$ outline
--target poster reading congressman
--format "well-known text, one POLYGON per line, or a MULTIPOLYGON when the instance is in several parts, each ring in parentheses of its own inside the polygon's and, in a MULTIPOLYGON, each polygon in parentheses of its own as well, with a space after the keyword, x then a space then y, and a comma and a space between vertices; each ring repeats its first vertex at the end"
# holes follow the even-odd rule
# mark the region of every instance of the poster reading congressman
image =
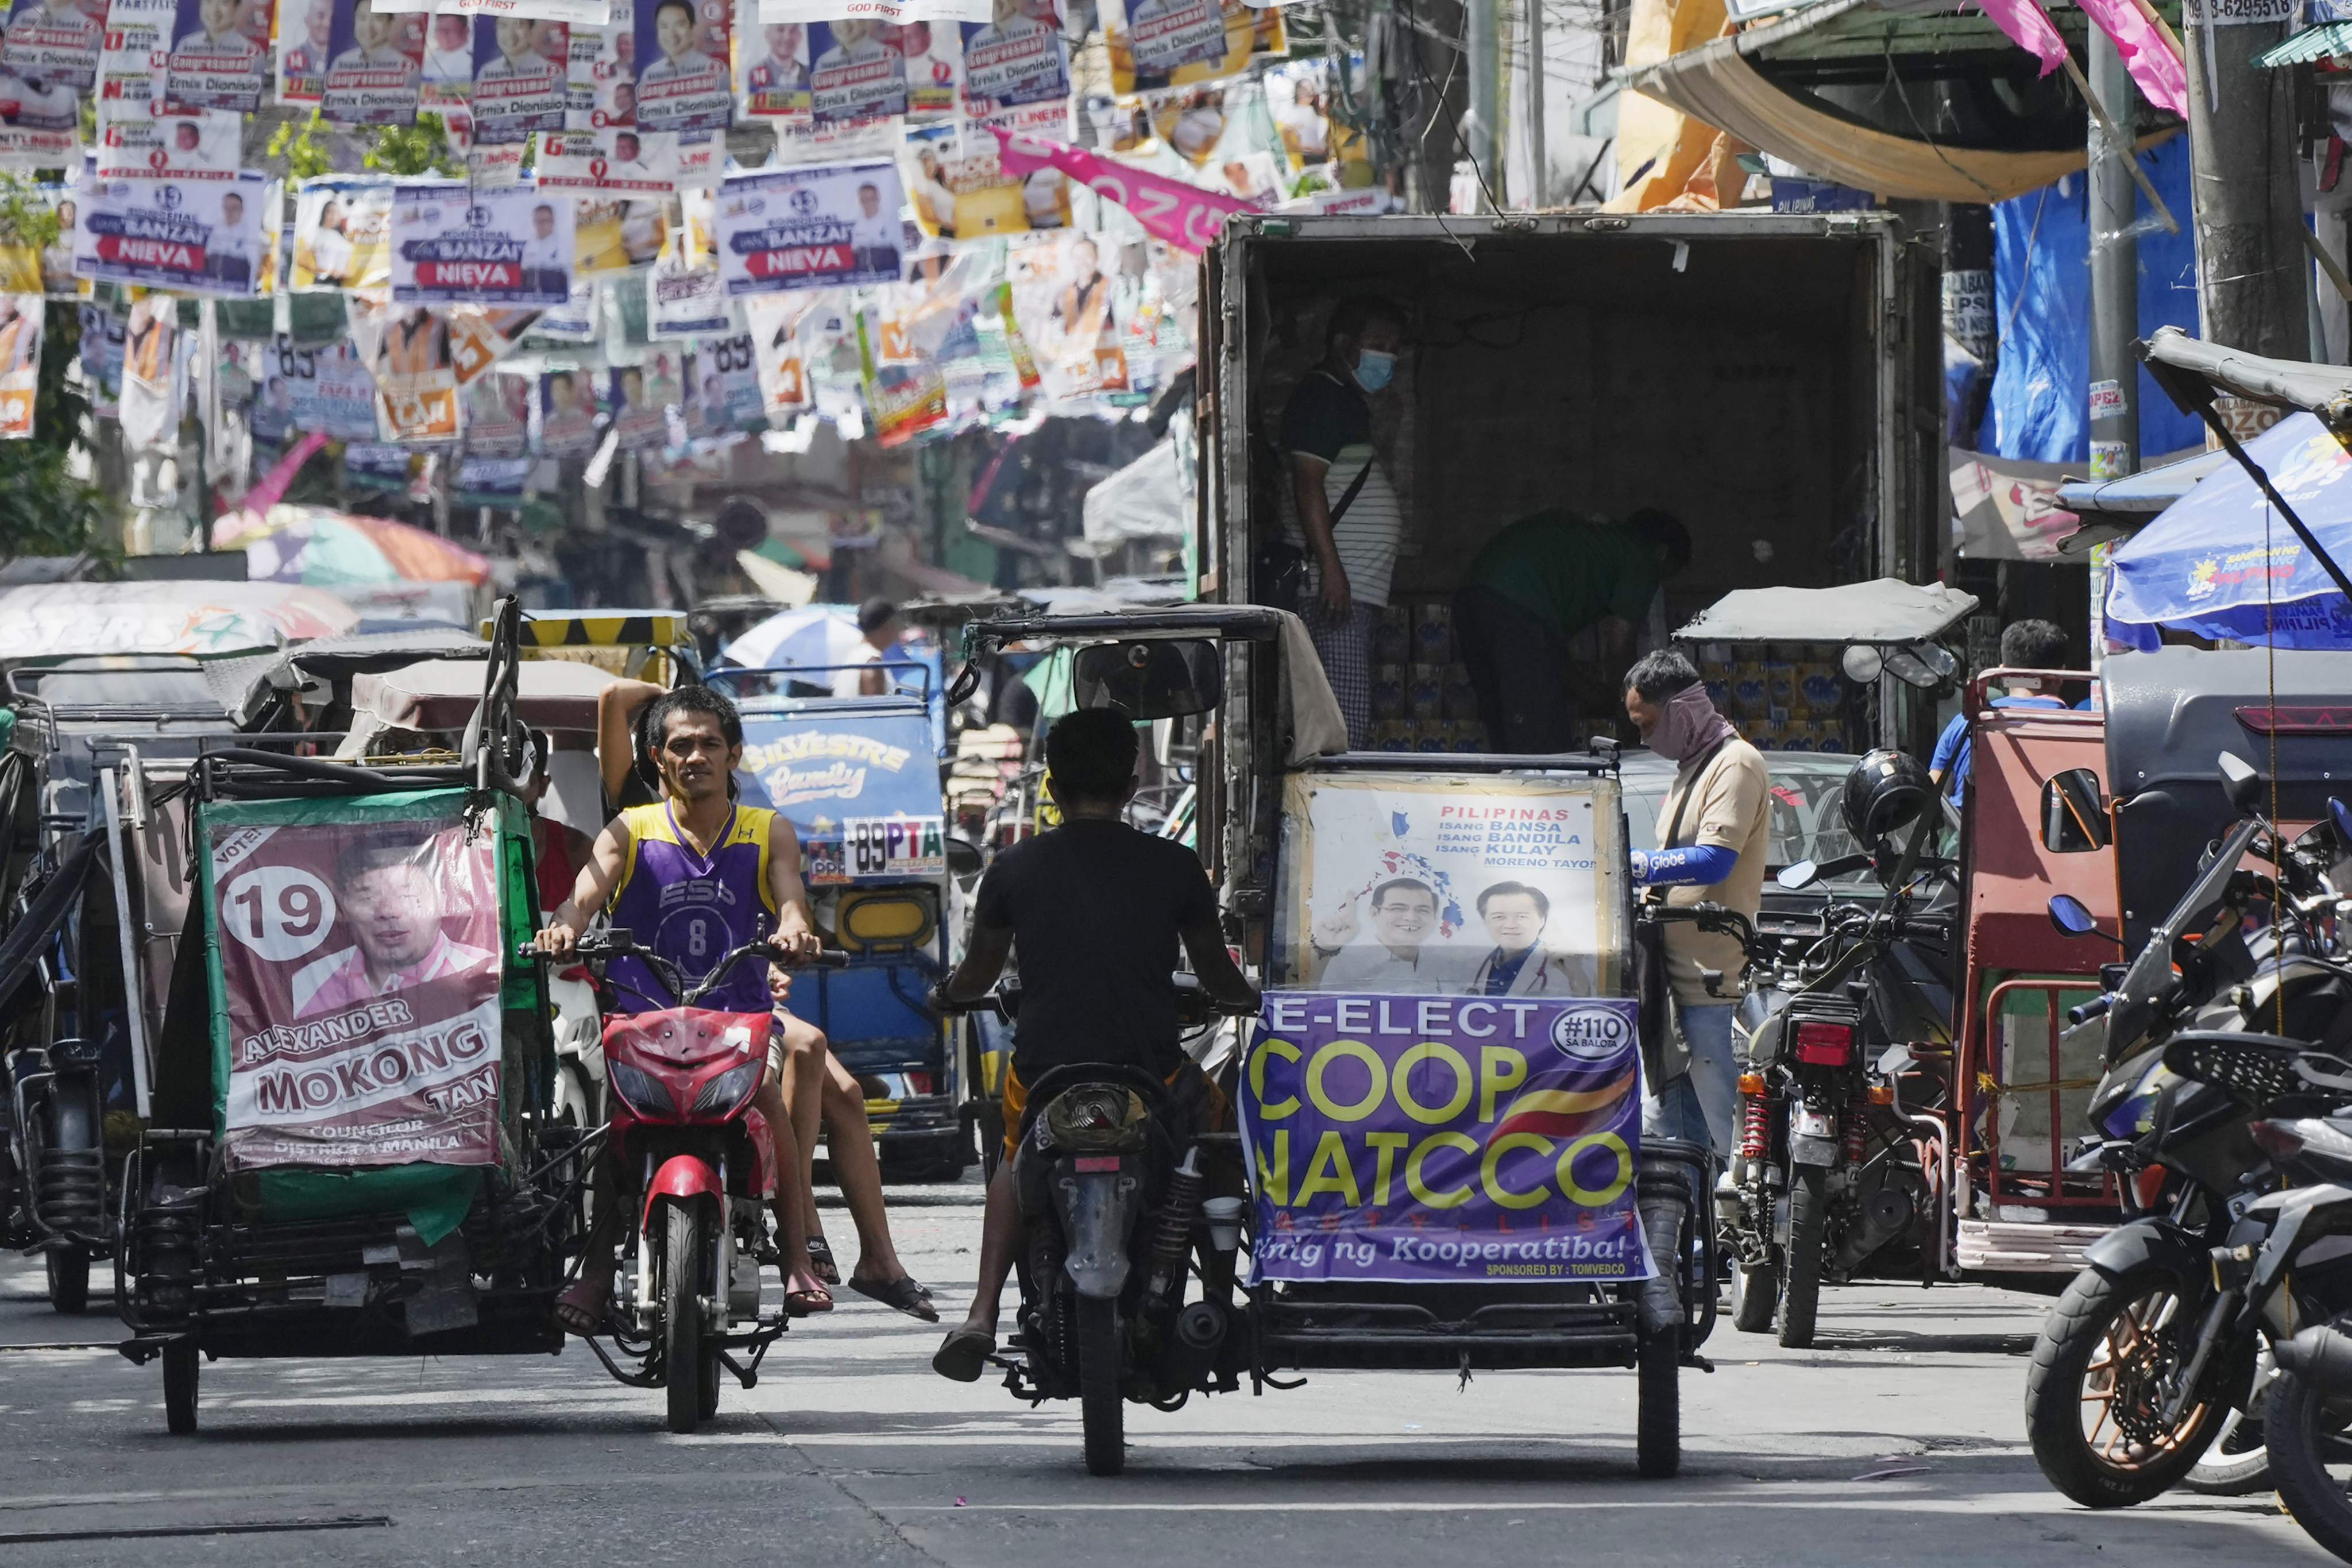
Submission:
POLYGON ((349 124, 399 124, 412 121, 418 111, 425 39, 422 16, 406 16, 378 6, 374 0, 337 0, 332 12, 318 102, 322 118, 332 122, 349 124))
POLYGON ((272 0, 179 0, 175 12, 164 85, 164 98, 180 106, 250 112, 257 110, 267 90, 271 63, 268 45, 274 7, 272 0))
POLYGON ((105 0, 17 0, 9 7, 0 47, 8 72, 48 88, 85 93, 94 89, 104 37, 106 11, 105 0))
POLYGON ((565 24, 512 16, 476 18, 471 108, 474 140, 488 145, 525 142, 532 132, 563 129, 570 47, 565 24))
POLYGON ((1241 1118, 1256 1200, 1249 1280, 1520 1283, 1641 1280, 1654 1272, 1635 1204, 1642 1094, 1636 1005, 1628 1000, 1417 998, 1320 992, 1270 994, 1242 1077, 1241 1118))
POLYGON ((716 209, 720 270, 730 295, 899 281, 905 237, 899 213, 903 197, 896 163, 884 163, 765 170, 730 175, 720 186, 716 209))
POLYGON ((1525 781, 1403 773, 1389 776, 1309 773, 1287 781, 1285 809, 1299 826, 1284 837, 1284 885, 1295 890, 1277 936, 1276 984, 1365 993, 1540 997, 1609 995, 1622 991, 1625 933, 1614 785, 1596 781, 1525 781))
POLYGON ((501 972, 493 835, 469 830, 459 801, 449 796, 445 816, 333 824, 282 820, 300 813, 279 803, 208 812, 206 892, 212 903, 220 1053, 226 1062, 226 1152, 233 1169, 289 1165, 491 1164, 498 1159, 500 1050, 499 996, 501 972))
POLYGON ((463 182, 436 180, 396 183, 391 221, 393 299, 399 303, 477 303, 507 306, 562 306, 570 296, 572 253, 572 203, 566 197, 544 195, 527 184, 489 191, 471 189, 463 182))
POLYGON ((962 24, 962 88, 967 115, 981 124, 1008 130, 1032 130, 1019 111, 1029 110, 1032 119, 1050 109, 1052 115, 1066 118, 1070 87, 1067 56, 1058 12, 1051 0, 994 0, 992 16, 986 24, 962 24))
POLYGON ((877 22, 853 19, 810 25, 806 29, 812 61, 808 77, 812 120, 818 125, 854 123, 882 116, 904 115, 908 102, 904 57, 880 35, 886 30, 877 22))
POLYGON ((268 245, 263 224, 272 184, 258 172, 236 174, 231 184, 193 187, 148 180, 101 179, 91 174, 78 189, 83 210, 75 238, 75 275, 96 281, 138 284, 222 298, 247 297, 266 277, 268 245))
POLYGON ((640 130, 684 132, 724 131, 730 123, 733 100, 730 61, 731 18, 729 0, 639 0, 635 8, 635 123, 640 130))

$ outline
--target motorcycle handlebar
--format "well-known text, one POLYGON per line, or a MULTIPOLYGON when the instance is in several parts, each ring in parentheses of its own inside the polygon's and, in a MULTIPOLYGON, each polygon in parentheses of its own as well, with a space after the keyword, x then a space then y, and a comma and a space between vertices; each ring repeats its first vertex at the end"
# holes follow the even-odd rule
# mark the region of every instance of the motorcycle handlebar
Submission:
POLYGON ((2078 1026, 2107 1014, 2114 999, 2111 994, 2103 994, 2092 1001, 2069 1009, 2067 1015, 2070 1024, 2078 1026))
POLYGON ((1653 904, 1644 906, 1643 917, 1660 922, 1691 922, 1706 929, 1734 935, 1745 948, 1752 946, 1756 939, 1754 928, 1747 917, 1718 903, 1701 902, 1684 906, 1653 904))

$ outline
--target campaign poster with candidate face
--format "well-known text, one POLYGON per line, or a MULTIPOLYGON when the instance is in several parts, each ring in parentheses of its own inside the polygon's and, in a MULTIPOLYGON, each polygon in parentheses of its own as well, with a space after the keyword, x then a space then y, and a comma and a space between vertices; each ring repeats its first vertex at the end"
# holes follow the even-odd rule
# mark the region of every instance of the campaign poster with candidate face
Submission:
POLYGON ((298 108, 316 107, 321 101, 334 34, 336 0, 280 0, 277 33, 277 100, 282 105, 298 108))
POLYGON ((378 6, 375 0, 335 0, 319 105, 321 117, 331 122, 349 124, 395 124, 412 121, 419 109, 425 16, 399 14, 378 6))
POLYGON ((454 791, 419 807, 432 816, 332 824, 304 821, 300 805, 257 803, 205 808, 206 873, 221 1009, 215 1047, 227 1062, 225 1149, 231 1168, 496 1163, 501 1065, 499 990, 502 976, 494 835, 470 825, 454 791))
POLYGON ((729 432, 763 429, 768 426, 758 379, 756 355, 748 333, 727 338, 702 340, 688 358, 686 373, 696 416, 688 425, 689 435, 714 436, 729 432))
POLYGON ((106 6, 104 0, 17 0, 9 8, 0 46, 8 72, 48 88, 85 93, 94 89, 105 30, 106 6))
MULTIPOLYGON (((962 24, 962 89, 967 115, 985 124, 995 124, 998 118, 1045 107, 1066 118, 1070 88, 1067 53, 1059 12, 1053 0, 993 0, 992 16, 986 24, 962 24)), ((1027 130, 1028 125, 1006 122, 999 128, 1027 130)))
POLYGON ((299 349, 283 333, 273 341, 274 362, 264 362, 283 385, 283 395, 291 427, 306 432, 314 431, 331 439, 373 441, 378 434, 373 372, 354 343, 347 340, 319 349, 299 349))
POLYGON ((532 382, 526 377, 493 372, 468 382, 462 392, 464 444, 467 453, 489 458, 517 458, 527 451, 532 382))
POLYGON ((249 172, 236 175, 229 184, 189 187, 157 181, 87 178, 78 189, 84 207, 75 241, 75 275, 92 280, 138 284, 222 298, 249 297, 265 277, 268 248, 263 218, 272 185, 263 174, 249 172))
POLYGON ((721 274, 730 295, 898 281, 905 237, 899 212, 903 198, 897 165, 886 163, 755 171, 730 175, 719 188, 716 215, 721 274))
POLYGON ((624 126, 597 131, 557 132, 541 134, 534 174, 541 189, 587 195, 663 197, 675 192, 677 174, 677 133, 642 131, 624 126))
POLYGON ((635 37, 634 0, 613 0, 608 19, 600 26, 575 24, 572 26, 567 79, 567 130, 591 130, 635 125, 635 37))
POLYGON ((809 398, 801 350, 794 330, 805 309, 818 295, 759 295, 742 300, 754 353, 764 417, 775 428, 787 426, 794 415, 809 405, 809 398))
POLYGON ((100 417, 117 416, 127 336, 126 316, 121 310, 94 303, 84 303, 79 307, 79 354, 83 377, 90 391, 93 411, 100 417))
POLYGON ((648 340, 655 342, 678 342, 727 333, 733 323, 733 312, 716 264, 709 259, 690 257, 683 245, 673 244, 658 257, 646 276, 648 340))
POLYGON ((473 87, 475 17, 455 7, 445 5, 431 11, 426 22, 426 41, 420 69, 420 107, 441 114, 453 137, 462 135, 467 144, 472 139, 471 106, 473 87))
POLYGON ((882 26, 868 20, 851 19, 808 25, 807 33, 811 61, 809 79, 811 114, 815 124, 829 125, 904 114, 907 110, 907 83, 904 59, 896 47, 881 39, 882 26))
POLYGON ((1244 0, 1106 0, 1101 16, 1109 58, 1113 93, 1121 96, 1238 76, 1255 57, 1287 53, 1286 36, 1279 7, 1253 8, 1244 0), (1218 30, 1212 33, 1204 8, 1216 10, 1218 30))
POLYGON ((1295 890, 1277 937, 1276 984, 1334 991, 1538 997, 1617 994, 1625 979, 1620 819, 1613 783, 1453 777, 1402 773, 1384 777, 1318 772, 1295 775, 1286 784, 1286 815, 1304 826, 1283 842, 1284 885, 1295 890))
POLYGON ((577 197, 575 275, 583 278, 611 274, 650 264, 660 254, 666 227, 666 202, 660 198, 595 199, 584 196, 577 197))
POLYGON ((125 325, 119 416, 125 444, 134 450, 149 449, 169 442, 176 444, 183 414, 184 346, 174 302, 167 297, 148 294, 132 302, 125 325))
POLYGON ((753 120, 804 117, 809 113, 808 26, 800 22, 759 22, 759 0, 739 0, 737 68, 738 114, 753 120))
POLYGON ((289 281, 294 289, 349 289, 384 288, 390 281, 389 228, 393 192, 392 182, 333 179, 307 181, 298 195, 289 281))
POLYGON ((910 132, 899 151, 900 170, 917 222, 926 234, 947 239, 971 239, 987 236, 1068 227, 1071 218, 1068 180, 1059 170, 1045 166, 1024 178, 1003 170, 1000 144, 994 136, 980 132, 959 139, 944 124, 910 132))
POLYGON ((515 16, 475 17, 474 68, 471 106, 474 140, 488 145, 525 142, 532 132, 563 129, 570 48, 566 24, 515 16))
POLYGON ((39 292, 17 294, 0 293, 0 439, 27 438, 34 435, 35 408, 45 325, 45 299, 39 292))
POLYGON ((537 410, 537 452, 545 457, 587 457, 593 452, 601 436, 597 426, 598 409, 593 375, 586 370, 556 370, 541 376, 537 410))
POLYGON ((617 447, 623 450, 641 450, 663 446, 667 437, 667 410, 649 400, 646 389, 646 375, 643 366, 618 367, 610 373, 609 396, 617 447))
POLYGON ((401 181, 394 185, 391 226, 393 299, 399 303, 480 303, 511 307, 562 305, 570 296, 572 253, 572 202, 566 197, 543 195, 529 184, 491 191, 472 190, 461 181, 401 181))
POLYGON ((688 132, 723 131, 730 124, 734 96, 730 68, 731 30, 730 0, 640 0, 635 6, 635 124, 642 130, 688 132))
POLYGON ((100 124, 96 171, 101 178, 196 183, 234 181, 238 176, 243 117, 232 110, 180 110, 158 100, 140 103, 100 124))
POLYGON ((180 106, 251 112, 258 109, 268 87, 271 62, 268 46, 273 0, 179 0, 175 12, 172 43, 166 64, 164 98, 180 106))
POLYGON ((17 78, 7 84, 16 89, 12 95, 0 95, 0 170, 27 173, 73 164, 81 155, 79 130, 79 107, 74 89, 61 85, 54 87, 17 78))
POLYGON ((171 49, 177 29, 180 0, 110 0, 106 10, 104 41, 99 58, 97 83, 93 92, 100 120, 115 118, 124 105, 140 105, 163 97, 171 49))
POLYGON ((445 312, 420 306, 395 310, 383 324, 373 361, 380 426, 386 439, 405 445, 453 441, 459 433, 458 395, 449 326, 445 312))

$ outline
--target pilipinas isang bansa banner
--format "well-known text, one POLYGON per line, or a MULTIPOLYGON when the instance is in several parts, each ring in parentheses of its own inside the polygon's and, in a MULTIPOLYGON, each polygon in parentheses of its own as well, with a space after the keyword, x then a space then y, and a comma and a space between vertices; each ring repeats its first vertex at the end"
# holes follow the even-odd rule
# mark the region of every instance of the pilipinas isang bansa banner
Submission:
POLYGON ((1653 1272, 1635 1203, 1643 1090, 1635 1002, 1610 997, 1560 1000, 1269 992, 1242 1079, 1241 1114, 1255 1203, 1251 1280, 1430 1282, 1623 1281, 1648 1279, 1653 1272))
POLYGON ((316 803, 255 803, 255 808, 209 808, 205 823, 216 1073, 225 1089, 221 1123, 231 1166, 367 1166, 407 1163, 488 1164, 498 1162, 501 1049, 499 931, 494 830, 467 821, 461 794, 412 806, 434 814, 398 819, 300 821, 316 803), (252 821, 271 814, 295 821, 252 821))

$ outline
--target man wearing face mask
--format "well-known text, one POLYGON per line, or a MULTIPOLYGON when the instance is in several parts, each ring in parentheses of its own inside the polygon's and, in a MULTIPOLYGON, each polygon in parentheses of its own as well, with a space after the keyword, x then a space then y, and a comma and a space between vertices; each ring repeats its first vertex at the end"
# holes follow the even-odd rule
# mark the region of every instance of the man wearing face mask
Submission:
MULTIPOLYGON (((1660 849, 1631 852, 1636 884, 1662 890, 1668 905, 1717 902, 1754 921, 1759 911, 1768 842, 1769 781, 1762 758, 1715 709, 1694 665, 1679 651, 1662 648, 1638 660, 1625 675, 1624 708, 1650 749, 1677 764, 1677 773, 1660 807, 1660 849)), ((1729 1161, 1738 1070, 1731 1027, 1744 952, 1737 938, 1678 921, 1664 927, 1667 974, 1676 1027, 1666 1046, 1667 1061, 1646 1063, 1654 1092, 1644 1105, 1643 1133, 1710 1145, 1720 1162, 1729 1161), (1723 996, 1709 994, 1703 974, 1706 969, 1721 973, 1723 996)))
POLYGON ((1299 608, 1347 722, 1352 750, 1370 745, 1370 630, 1375 611, 1386 605, 1401 532, 1402 510, 1373 441, 1370 399, 1389 386, 1404 326, 1402 312, 1384 300, 1352 296, 1335 305, 1327 326, 1327 355, 1301 382, 1285 410, 1279 437, 1287 468, 1282 497, 1283 537, 1307 554, 1307 574, 1299 608))

